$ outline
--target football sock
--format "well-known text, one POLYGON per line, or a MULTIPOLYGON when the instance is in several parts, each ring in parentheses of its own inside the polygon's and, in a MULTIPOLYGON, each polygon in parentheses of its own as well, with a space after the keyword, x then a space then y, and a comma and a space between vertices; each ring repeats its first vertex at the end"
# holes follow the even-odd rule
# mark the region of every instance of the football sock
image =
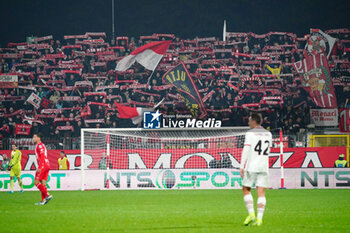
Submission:
POLYGON ((262 219, 263 217, 264 211, 266 204, 266 198, 264 197, 259 197, 257 201, 257 206, 258 204, 257 211, 257 217, 258 219, 262 219))
POLYGON ((18 183, 20 187, 21 190, 23 190, 23 184, 21 179, 19 177, 18 179, 18 183))
POLYGON ((46 185, 42 185, 43 187, 44 193, 43 193, 45 198, 49 196, 47 189, 47 186, 46 185))
POLYGON ((46 198, 48 196, 47 191, 46 185, 44 186, 43 184, 39 183, 36 185, 39 190, 40 190, 42 195, 42 199, 46 198))
POLYGON ((254 209, 253 198, 251 194, 247 194, 249 195, 244 195, 244 201, 249 214, 254 214, 254 209))
POLYGON ((13 191, 14 185, 14 180, 12 178, 10 181, 10 187, 11 191, 13 191))

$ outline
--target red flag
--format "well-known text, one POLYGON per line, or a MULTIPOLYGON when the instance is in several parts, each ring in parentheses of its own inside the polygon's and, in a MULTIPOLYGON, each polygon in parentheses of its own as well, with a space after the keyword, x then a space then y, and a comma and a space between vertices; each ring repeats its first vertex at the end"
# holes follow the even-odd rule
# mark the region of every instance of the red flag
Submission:
POLYGON ((28 135, 30 134, 31 126, 32 125, 22 124, 16 124, 15 134, 18 135, 28 135))
POLYGON ((117 102, 115 102, 119 114, 118 117, 124 119, 128 119, 136 117, 141 116, 142 112, 143 111, 140 111, 141 108, 125 106, 122 105, 117 102), (138 109, 140 110, 137 110, 138 109))
POLYGON ((157 41, 155 42, 151 42, 138 48, 135 50, 118 62, 116 69, 118 71, 124 71, 131 67, 136 61, 146 68, 146 69, 154 71, 160 61, 167 50, 171 42, 172 41, 157 41))
POLYGON ((320 107, 327 108, 337 108, 337 103, 334 89, 332 79, 330 73, 326 56, 323 52, 318 54, 312 55, 300 61, 293 64, 295 68, 299 75, 303 88, 307 90, 316 105, 320 107))
POLYGON ((134 124, 137 124, 141 122, 142 120, 143 113, 149 111, 153 111, 163 103, 164 99, 164 97, 162 100, 151 108, 132 107, 124 106, 115 101, 119 115, 117 116, 122 119, 131 119, 134 124))

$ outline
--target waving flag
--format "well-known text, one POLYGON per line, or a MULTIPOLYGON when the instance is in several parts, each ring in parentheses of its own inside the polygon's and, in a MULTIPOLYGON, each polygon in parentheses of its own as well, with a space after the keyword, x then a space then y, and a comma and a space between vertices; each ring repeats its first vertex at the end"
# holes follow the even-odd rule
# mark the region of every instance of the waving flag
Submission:
POLYGON ((120 104, 117 102, 115 102, 116 106, 117 106, 118 112, 119 113, 118 117, 122 119, 129 119, 137 117, 142 115, 142 108, 138 107, 134 107, 124 106, 120 104))
POLYGON ((298 73, 303 87, 305 89, 308 91, 315 104, 320 107, 327 108, 337 108, 337 103, 333 84, 328 65, 327 59, 325 53, 317 53, 319 54, 309 56, 301 61, 294 63, 294 67, 298 73))
POLYGON ((186 106, 190 110, 193 117, 201 119, 207 115, 206 109, 203 103, 202 99, 194 82, 188 71, 185 66, 181 63, 172 69, 168 71, 164 74, 163 79, 164 81, 169 83, 176 87, 182 101, 186 106))
POLYGON ((118 63, 116 69, 118 71, 124 71, 131 67, 136 61, 146 68, 146 69, 154 71, 160 61, 167 50, 171 42, 172 41, 157 41, 155 42, 151 42, 134 50, 131 54, 125 57, 121 60, 118 63))
POLYGON ((326 53, 328 59, 330 55, 336 40, 336 39, 325 33, 322 30, 318 29, 310 29, 310 36, 308 41, 305 47, 306 56, 309 56, 314 55, 320 53, 326 53))
POLYGON ((118 113, 118 117, 122 119, 131 119, 134 124, 137 124, 142 121, 143 112, 150 111, 152 111, 161 105, 164 100, 164 98, 152 108, 148 108, 134 107, 124 106, 115 101, 115 103, 117 107, 118 113))

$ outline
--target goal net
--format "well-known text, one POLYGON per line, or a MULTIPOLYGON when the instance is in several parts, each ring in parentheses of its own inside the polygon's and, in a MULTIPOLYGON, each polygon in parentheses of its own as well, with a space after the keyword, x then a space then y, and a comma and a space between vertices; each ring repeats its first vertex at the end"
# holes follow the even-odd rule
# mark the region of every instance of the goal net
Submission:
MULTIPOLYGON (((82 157, 81 163, 82 167, 82 189, 134 188, 146 186, 153 187, 157 187, 155 180, 160 171, 164 171, 162 176, 169 180, 169 176, 172 176, 173 183, 177 183, 176 171, 192 171, 197 172, 203 169, 231 169, 238 168, 240 163, 241 153, 244 142, 244 136, 248 128, 246 127, 225 127, 221 128, 184 128, 150 129, 133 128, 117 129, 82 129, 81 151, 82 157)), ((198 176, 194 175, 189 178, 193 180, 198 176)), ((163 181, 158 186, 164 186, 163 181)))

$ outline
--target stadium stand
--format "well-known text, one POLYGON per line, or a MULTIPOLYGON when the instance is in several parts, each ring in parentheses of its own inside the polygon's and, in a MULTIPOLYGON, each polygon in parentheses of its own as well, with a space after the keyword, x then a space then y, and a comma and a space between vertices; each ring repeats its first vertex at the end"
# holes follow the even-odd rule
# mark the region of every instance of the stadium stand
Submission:
MULTIPOLYGON (((9 43, 6 48, 0 48, 0 74, 18 75, 18 82, 14 86, 0 89, 0 130, 2 138, 27 138, 40 131, 49 139, 62 138, 69 140, 76 138, 72 148, 79 148, 80 127, 102 128, 137 127, 129 120, 119 119, 114 101, 130 106, 148 107, 153 105, 163 98, 167 100, 159 107, 164 114, 181 113, 185 114, 189 112, 178 98, 174 88, 162 81, 163 74, 181 61, 186 64, 201 94, 208 111, 208 118, 222 119, 224 126, 247 125, 248 111, 260 111, 264 118, 264 126, 272 130, 282 127, 285 134, 297 133, 309 123, 309 108, 316 108, 309 95, 301 86, 292 64, 302 59, 307 37, 298 37, 293 33, 272 32, 262 35, 252 33, 228 33, 226 42, 214 37, 187 39, 182 39, 170 34, 154 34, 150 36, 142 36, 138 39, 118 36, 115 47, 107 43, 105 33, 87 33, 83 35, 67 36, 60 40, 54 40, 52 36, 28 38, 26 43, 9 43), (151 73, 138 64, 124 72, 115 72, 117 62, 136 48, 149 42, 158 40, 169 40, 173 41, 162 61, 149 81, 151 73), (37 97, 42 100, 35 103, 37 97)), ((349 67, 350 55, 350 31, 345 29, 325 31, 330 35, 338 39, 332 51, 329 63, 337 97, 338 107, 350 108, 350 71, 349 67)))

